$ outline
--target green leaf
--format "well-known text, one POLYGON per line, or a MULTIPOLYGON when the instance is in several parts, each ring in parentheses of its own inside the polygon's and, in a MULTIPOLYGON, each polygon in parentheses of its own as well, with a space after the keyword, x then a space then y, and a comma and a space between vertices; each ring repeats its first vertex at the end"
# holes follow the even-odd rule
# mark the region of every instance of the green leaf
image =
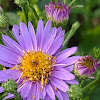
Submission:
POLYGON ((79 99, 82 100, 89 100, 89 96, 86 96, 86 97, 79 99))
POLYGON ((81 32, 81 37, 83 38, 81 38, 78 46, 78 50, 80 53, 84 51, 84 55, 89 55, 87 54, 93 55, 93 50, 96 46, 96 48, 100 48, 100 25, 98 26, 97 27, 88 29, 81 32))
POLYGON ((17 24, 18 25, 20 21, 19 16, 14 12, 6 12, 6 15, 8 18, 9 25, 14 26, 12 25, 17 24))
POLYGON ((1 94, 0 95, 0 100, 2 100, 6 95, 7 97, 7 93, 3 93, 1 94))

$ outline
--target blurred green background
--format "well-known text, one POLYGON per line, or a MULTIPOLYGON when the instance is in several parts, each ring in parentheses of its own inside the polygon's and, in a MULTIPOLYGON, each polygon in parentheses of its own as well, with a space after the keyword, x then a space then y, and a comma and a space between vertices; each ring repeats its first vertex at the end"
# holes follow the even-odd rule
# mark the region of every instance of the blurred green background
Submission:
MULTIPOLYGON (((74 6, 78 5, 82 5, 85 7, 79 8, 71 8, 70 16, 69 19, 68 23, 66 27, 66 31, 69 31, 72 25, 75 21, 79 21, 80 23, 80 27, 76 32, 76 33, 70 40, 67 47, 78 46, 78 54, 80 54, 89 55, 89 54, 93 55, 93 48, 100 48, 100 0, 76 0, 76 2, 72 5, 74 6)), ((22 21, 26 23, 25 19, 24 14, 21 10, 22 9, 15 4, 14 5, 14 0, 4 0, 0 0, 0 5, 4 8, 2 9, 6 9, 6 11, 5 13, 8 19, 9 27, 9 29, 12 29, 12 27, 14 24, 18 24, 22 21), (5 4, 6 2, 7 1, 7 4, 5 4)), ((49 2, 49 0, 30 0, 32 1, 32 5, 34 5, 36 11, 40 19, 41 18, 42 18, 46 24, 46 21, 45 4, 48 4, 49 2)), ((29 20, 32 22, 35 29, 36 30, 37 23, 38 21, 35 16, 31 8, 29 6, 28 8, 28 12, 29 20)), ((89 96, 89 100, 100 100, 100 84, 94 91, 95 92, 88 94, 91 96, 89 96)), ((64 1, 67 5, 73 0, 64 0, 64 1)), ((56 2, 59 0, 52 0, 56 2)), ((84 100, 88 100, 88 99, 84 99, 84 100)))

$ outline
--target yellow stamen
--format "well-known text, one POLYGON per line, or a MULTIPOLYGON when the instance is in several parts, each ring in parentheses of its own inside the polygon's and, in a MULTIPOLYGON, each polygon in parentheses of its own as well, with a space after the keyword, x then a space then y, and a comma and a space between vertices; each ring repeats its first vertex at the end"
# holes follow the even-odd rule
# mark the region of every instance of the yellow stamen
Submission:
POLYGON ((57 12, 60 8, 62 11, 64 8, 64 7, 59 5, 55 5, 55 7, 57 10, 57 12))
POLYGON ((43 74, 41 80, 41 93, 43 90, 44 82, 43 78, 43 74))
POLYGON ((21 71, 23 74, 22 73, 21 78, 25 78, 25 80, 36 82, 36 83, 40 81, 41 83, 41 92, 43 89, 43 87, 46 83, 47 85, 48 79, 48 78, 51 74, 51 73, 54 68, 55 67, 51 67, 55 64, 55 59, 56 57, 53 58, 52 56, 45 54, 40 51, 29 52, 28 49, 26 54, 23 50, 24 56, 21 58, 19 58, 20 63, 11 69, 15 69, 16 67, 16 69, 21 71))
POLYGON ((3 70, 7 70, 6 69, 3 65, 3 70))
POLYGON ((31 98, 35 99, 35 96, 34 96, 31 98))
POLYGON ((90 72, 92 67, 93 69, 93 63, 94 63, 92 59, 90 58, 86 58, 88 59, 81 59, 84 61, 80 64, 83 66, 87 66, 90 70, 90 72))
POLYGON ((16 69, 16 66, 13 67, 9 69, 16 69))
POLYGON ((21 78, 23 74, 22 72, 19 78, 16 83, 18 83, 21 78))
POLYGON ((55 91, 57 91, 57 87, 55 87, 55 91))
POLYGON ((47 83, 48 79, 45 79, 45 86, 47 83))

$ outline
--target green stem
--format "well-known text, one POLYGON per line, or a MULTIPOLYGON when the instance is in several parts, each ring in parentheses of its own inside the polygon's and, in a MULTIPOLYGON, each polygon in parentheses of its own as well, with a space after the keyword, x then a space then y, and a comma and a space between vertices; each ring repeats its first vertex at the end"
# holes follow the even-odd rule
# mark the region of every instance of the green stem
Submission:
POLYGON ((0 6, 1 4, 1 0, 0 1, 0 6))
MULTIPOLYGON (((29 4, 29 5, 33 11, 34 15, 35 15, 37 20, 39 20, 39 17, 33 5, 29 4)), ((29 3, 30 3, 30 2, 29 1, 29 3)))
POLYGON ((25 7, 22 7, 22 11, 24 12, 26 20, 27 26, 28 24, 28 9, 26 4, 25 7))
POLYGON ((5 91, 0 97, 0 100, 4 100, 2 99, 8 95, 5 91))
POLYGON ((85 6, 82 5, 76 5, 74 6, 70 7, 72 8, 81 8, 85 6))
POLYGON ((5 2, 4 8, 4 12, 6 12, 7 2, 9 0, 5 0, 4 4, 5 2))
POLYGON ((82 80, 80 84, 81 88, 83 84, 84 84, 85 80, 82 80))
POLYGON ((88 92, 87 95, 91 95, 93 91, 97 88, 98 84, 92 87, 91 88, 88 92))
MULTIPOLYGON (((65 40, 64 39, 63 47, 67 46, 68 43, 70 39, 75 33, 78 28, 79 28, 80 24, 80 23, 76 21, 72 26, 70 31, 69 32, 69 33, 65 40)), ((64 49, 65 49, 65 48, 64 47, 64 49)))
POLYGON ((13 99, 18 100, 22 100, 20 94, 16 91, 15 93, 14 91, 15 98, 13 99))
POLYGON ((64 3, 67 3, 67 0, 64 0, 64 3))
POLYGON ((68 6, 72 7, 71 6, 77 1, 75 0, 74 0, 71 2, 70 3, 68 6))
POLYGON ((95 85, 98 85, 96 84, 100 83, 100 77, 99 77, 93 81, 89 84, 85 86, 82 90, 84 93, 87 89, 88 90, 95 85))

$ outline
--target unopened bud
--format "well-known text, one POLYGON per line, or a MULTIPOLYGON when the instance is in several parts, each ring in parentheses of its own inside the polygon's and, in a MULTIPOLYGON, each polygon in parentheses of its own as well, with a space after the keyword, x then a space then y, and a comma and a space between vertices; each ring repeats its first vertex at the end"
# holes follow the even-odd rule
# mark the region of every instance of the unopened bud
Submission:
POLYGON ((52 2, 50 1, 49 5, 45 5, 45 7, 47 19, 50 19, 52 23, 52 25, 58 27, 62 26, 63 29, 66 25, 69 18, 70 8, 69 6, 67 9, 66 5, 63 0, 62 0, 62 4, 61 5, 60 0, 58 0, 58 4, 55 4, 55 2, 52 2))
POLYGON ((7 18, 4 13, 2 8, 1 7, 0 5, 0 30, 1 32, 8 29, 8 22, 7 18))
POLYGON ((68 95, 71 100, 81 100, 79 99, 83 96, 82 89, 80 86, 73 84, 75 85, 71 85, 69 88, 68 95))
POLYGON ((10 79, 12 80, 9 80, 1 85, 3 86, 5 92, 12 93, 13 94, 16 90, 17 92, 17 84, 14 80, 10 79))

